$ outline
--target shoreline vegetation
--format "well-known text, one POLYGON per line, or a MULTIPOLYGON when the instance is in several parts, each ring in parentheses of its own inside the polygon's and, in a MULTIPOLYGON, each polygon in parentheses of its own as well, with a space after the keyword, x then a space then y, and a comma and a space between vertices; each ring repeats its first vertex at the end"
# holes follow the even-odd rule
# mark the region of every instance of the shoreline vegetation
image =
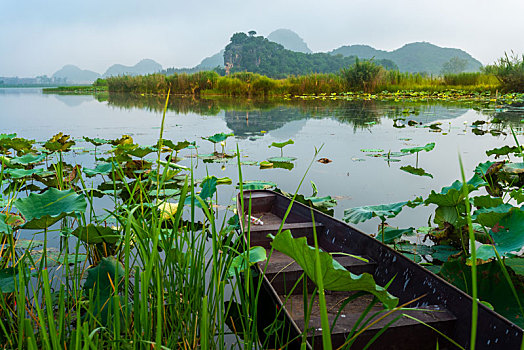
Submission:
POLYGON ((312 74, 288 77, 283 79, 274 79, 256 73, 240 72, 221 77, 216 71, 203 71, 191 74, 177 73, 168 76, 159 73, 139 76, 121 76, 99 79, 91 86, 75 86, 44 89, 45 93, 96 93, 100 92, 119 93, 132 93, 144 95, 164 95, 169 91, 174 95, 207 96, 253 97, 308 98, 307 96, 329 96, 335 98, 342 96, 350 96, 354 98, 369 99, 370 95, 390 97, 394 99, 424 95, 427 99, 438 99, 443 95, 458 95, 475 100, 481 96, 498 99, 499 94, 524 92, 524 58, 506 56, 493 65, 484 67, 481 72, 450 74, 439 76, 408 73, 402 73, 397 70, 387 70, 370 60, 356 60, 355 64, 343 69, 337 74, 312 74))

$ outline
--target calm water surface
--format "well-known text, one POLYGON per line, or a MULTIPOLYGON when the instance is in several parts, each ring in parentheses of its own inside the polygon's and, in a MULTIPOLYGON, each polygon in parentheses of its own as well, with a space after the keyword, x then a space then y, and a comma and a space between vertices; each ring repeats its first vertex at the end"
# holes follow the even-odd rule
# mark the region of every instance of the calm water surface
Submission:
MULTIPOLYGON (((267 147, 272 143, 293 139, 295 143, 284 148, 284 156, 296 157, 293 170, 279 169, 260 170, 257 166, 242 166, 244 180, 267 180, 276 182, 283 191, 294 192, 315 154, 315 147, 323 147, 317 158, 329 158, 333 162, 324 164, 314 161, 299 192, 311 196, 311 180, 318 186, 320 196, 331 195, 339 200, 334 215, 341 219, 344 208, 409 200, 421 195, 425 198, 433 189, 438 190, 460 178, 458 155, 462 155, 468 178, 477 163, 486 161, 485 150, 514 144, 511 134, 495 136, 488 134, 480 136, 472 133, 471 123, 477 120, 491 120, 496 111, 475 109, 455 104, 420 104, 368 102, 353 103, 328 101, 321 103, 261 102, 241 100, 213 101, 199 101, 188 98, 172 98, 166 117, 164 137, 175 141, 188 140, 197 142, 200 154, 213 152, 213 144, 200 138, 220 132, 234 132, 235 136, 228 139, 226 149, 232 153, 238 144, 243 160, 261 161, 273 156, 281 156, 278 149, 267 147), (434 151, 420 153, 418 166, 425 169, 433 178, 412 175, 400 170, 401 166, 416 165, 416 155, 401 157, 399 162, 387 162, 382 158, 370 157, 360 149, 379 149, 396 152, 403 148, 425 145, 430 142, 436 142, 434 151), (411 127, 393 128, 395 117, 418 121, 425 126, 441 121, 442 132, 431 132, 429 128, 411 127)), ((159 135, 162 116, 161 100, 147 97, 115 96, 106 101, 104 97, 43 94, 40 89, 0 89, 0 133, 16 132, 18 136, 44 141, 60 131, 79 139, 84 136, 112 139, 125 134, 131 135, 136 142, 146 145, 155 143, 159 135)), ((235 184, 238 178, 236 160, 218 164, 187 157, 181 164, 195 165, 197 177, 203 177, 208 172, 219 177, 230 176, 235 184)), ((389 224, 404 227, 426 225, 433 208, 421 207, 414 210, 407 209, 389 224)), ((235 191, 234 186, 221 186, 219 202, 224 205, 231 204, 235 191)), ((86 167, 93 167, 93 155, 77 155, 74 161, 86 167)), ((375 219, 359 226, 367 232, 375 232, 379 220, 375 219)), ((77 146, 92 148, 90 144, 78 142, 77 146)), ((184 150, 181 155, 189 156, 192 151, 184 150)), ((520 121, 521 116, 509 116, 515 120, 520 121)))

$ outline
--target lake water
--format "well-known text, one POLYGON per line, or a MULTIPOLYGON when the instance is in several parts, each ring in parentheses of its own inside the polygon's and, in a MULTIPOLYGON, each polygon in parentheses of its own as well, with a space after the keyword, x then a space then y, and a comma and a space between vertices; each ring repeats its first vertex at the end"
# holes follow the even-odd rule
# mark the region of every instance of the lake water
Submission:
MULTIPOLYGON (((294 192, 313 157, 316 149, 323 146, 316 159, 324 157, 333 161, 327 164, 314 161, 299 192, 311 196, 311 180, 318 186, 319 196, 331 195, 339 201, 334 215, 341 219, 344 208, 395 202, 413 199, 417 196, 427 197, 431 190, 438 190, 460 178, 458 155, 462 155, 467 178, 471 176, 476 165, 487 160, 485 150, 515 143, 507 126, 512 123, 517 129, 522 116, 490 109, 474 109, 466 104, 405 103, 324 101, 309 102, 232 100, 200 100, 173 97, 166 115, 164 137, 176 141, 196 141, 199 154, 213 153, 213 144, 200 138, 222 132, 236 134, 227 140, 226 150, 232 154, 238 145, 243 161, 262 161, 269 157, 280 156, 280 150, 268 147, 273 142, 280 142, 292 139, 295 143, 284 148, 284 156, 296 157, 293 169, 260 169, 256 166, 242 166, 244 180, 266 180, 275 182, 283 191, 294 192), (398 152, 403 148, 422 146, 431 142, 436 144, 434 151, 419 153, 418 167, 433 175, 433 178, 406 173, 399 168, 408 165, 416 166, 416 155, 399 157, 400 162, 387 162, 383 158, 367 156, 361 149, 382 149, 386 152, 398 152), (502 120, 503 124, 489 125, 491 129, 502 130, 507 133, 478 135, 472 132, 471 124, 478 120, 490 121, 494 116, 502 120), (395 124, 406 124, 410 119, 422 125, 396 128, 395 124), (442 132, 434 132, 427 126, 439 122, 442 132), (396 117, 406 119, 395 122, 396 117)), ((63 132, 77 139, 86 136, 112 139, 125 134, 131 135, 136 142, 145 145, 156 143, 162 118, 162 99, 154 97, 140 97, 125 95, 106 97, 43 94, 40 89, 0 89, 0 133, 16 133, 22 137, 45 141, 58 132, 63 132)), ((189 166, 192 161, 198 178, 208 173, 219 177, 228 176, 237 182, 238 174, 236 158, 222 163, 204 163, 196 158, 188 157, 180 163, 189 166)), ((425 226, 434 208, 420 207, 414 210, 408 208, 390 223, 396 227, 425 226)), ((231 204, 236 191, 234 186, 221 186, 219 202, 224 205, 231 204)), ((374 219, 359 226, 367 232, 375 232, 380 220, 374 219)), ((88 167, 92 167, 92 156, 80 155, 74 161, 88 167)), ((184 150, 181 155, 190 156, 191 150, 184 150)), ((77 143, 91 149, 92 145, 77 143)))

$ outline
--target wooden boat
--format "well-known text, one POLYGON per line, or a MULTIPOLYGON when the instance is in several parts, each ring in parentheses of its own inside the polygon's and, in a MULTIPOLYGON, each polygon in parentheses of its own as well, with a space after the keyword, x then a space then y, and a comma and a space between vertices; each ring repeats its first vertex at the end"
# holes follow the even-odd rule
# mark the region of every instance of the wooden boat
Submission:
MULTIPOLYGON (((371 349, 452 349, 459 348, 440 335, 433 328, 446 335, 462 347, 470 349, 472 299, 468 295, 384 244, 339 220, 299 203, 294 202, 283 226, 283 230, 289 229, 294 237, 307 237, 309 245, 313 245, 313 215, 319 246, 323 251, 348 253, 366 258, 368 263, 346 255, 334 259, 351 272, 357 274, 365 272, 372 274, 377 284, 383 286, 392 281, 388 288, 389 293, 399 298, 399 305, 421 298, 408 306, 413 309, 401 312, 413 318, 403 316, 387 328, 371 345, 371 349)), ((275 250, 269 260, 255 265, 256 273, 263 281, 258 301, 258 322, 259 336, 269 348, 299 348, 305 328, 303 283, 297 283, 295 290, 291 288, 304 271, 289 257, 275 250), (274 319, 279 320, 280 327, 275 327, 274 319)), ((245 238, 249 226, 250 246, 264 246, 269 252, 271 239, 266 235, 277 233, 291 200, 283 195, 267 190, 244 191, 244 215, 242 216, 241 196, 237 196, 237 206, 245 238), (248 214, 261 220, 247 225, 248 214)), ((479 303, 476 349, 520 349, 523 334, 522 329, 483 305, 479 303)), ((360 298, 347 304, 341 312, 332 333, 333 349, 344 345, 347 336, 371 299, 360 298)), ((307 327, 307 348, 322 348, 320 315, 317 302, 313 307, 307 327)), ((389 321, 399 315, 397 311, 366 330, 357 337, 351 348, 362 349, 389 321)), ((333 322, 342 302, 350 296, 350 292, 326 292, 329 321, 333 322)), ((314 286, 310 280, 307 287, 309 300, 314 286)), ((372 312, 384 309, 380 304, 374 306, 372 312)))

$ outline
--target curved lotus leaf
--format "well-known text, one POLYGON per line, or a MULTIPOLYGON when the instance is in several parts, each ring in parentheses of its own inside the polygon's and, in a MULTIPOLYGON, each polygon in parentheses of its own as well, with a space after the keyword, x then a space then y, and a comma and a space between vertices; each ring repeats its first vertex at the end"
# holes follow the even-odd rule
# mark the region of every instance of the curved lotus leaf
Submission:
MULTIPOLYGON (((190 142, 186 140, 182 141, 180 141, 175 144, 170 140, 166 139, 162 139, 162 145, 163 147, 167 147, 175 151, 179 151, 183 149, 187 148, 191 145, 193 145, 194 147, 195 142, 190 142)), ((158 149, 160 145, 160 140, 159 140, 156 145, 157 150, 158 149)))
POLYGON ((237 273, 243 272, 256 263, 266 261, 267 259, 266 253, 266 249, 259 246, 255 246, 250 248, 249 252, 246 251, 233 258, 227 274, 228 277, 235 277, 235 271, 239 271, 237 273), (249 253, 249 262, 250 263, 246 264, 248 254, 249 253))
POLYGON ((337 201, 333 198, 330 196, 318 197, 314 196, 312 197, 306 197, 303 199, 310 201, 315 207, 324 208, 331 208, 336 206, 337 205, 337 201))
POLYGON ((293 258, 302 268, 307 275, 313 282, 317 283, 318 279, 322 277, 325 290, 340 291, 363 291, 368 292, 376 296, 386 308, 394 308, 398 303, 398 299, 387 292, 387 290, 376 284, 371 274, 365 273, 358 275, 353 274, 347 270, 341 265, 327 252, 319 252, 320 263, 321 267, 321 276, 317 276, 315 267, 316 259, 316 255, 315 248, 308 245, 306 237, 297 238, 293 238, 289 230, 286 230, 276 235, 271 244, 275 249, 293 258))
POLYGON ((424 169, 420 168, 416 168, 412 166, 409 165, 407 166, 400 167, 400 170, 407 172, 414 175, 421 176, 426 176, 432 178, 433 178, 433 175, 429 173, 427 173, 424 169))
POLYGON ((99 174, 102 175, 107 175, 111 173, 113 169, 113 165, 116 169, 117 165, 111 162, 105 162, 99 164, 93 169, 84 168, 83 171, 88 177, 92 177, 99 174))
POLYGON ((14 164, 19 164, 26 165, 30 164, 37 163, 45 159, 46 155, 42 154, 38 155, 36 154, 29 153, 22 156, 11 159, 11 163, 14 164))
POLYGON ((485 176, 492 165, 496 163, 490 161, 486 161, 488 162, 478 164, 474 171, 475 173, 476 174, 480 176, 485 176))
POLYGON ((50 226, 62 218, 73 213, 85 212, 87 205, 84 195, 78 195, 73 189, 61 191, 55 188, 51 188, 42 194, 31 193, 28 197, 17 199, 14 203, 14 205, 26 219, 26 223, 21 227, 27 229, 43 229, 50 226))
POLYGON ((397 229, 390 227, 385 227, 384 230, 384 239, 382 239, 382 233, 380 230, 376 237, 377 240, 382 242, 382 241, 387 244, 392 243, 398 238, 399 238, 405 234, 408 235, 412 235, 414 231, 414 228, 401 229, 397 229))
POLYGON ((90 244, 95 244, 104 243, 115 244, 119 241, 120 237, 120 233, 110 227, 96 225, 92 224, 88 224, 87 226, 80 226, 73 231, 72 234, 77 237, 84 242, 90 244))
POLYGON ((226 140, 229 137, 235 135, 232 133, 227 134, 225 133, 217 133, 212 136, 208 137, 203 137, 201 138, 209 141, 215 144, 226 140))
MULTIPOLYGON (((482 208, 475 211, 472 216, 472 220, 484 226, 491 228, 498 224, 505 216, 509 215, 510 211, 515 208, 509 204, 501 204, 495 207, 482 208)), ((518 207, 514 209, 519 210, 518 207)))
POLYGON ((29 169, 22 169, 16 168, 14 169, 6 169, 5 172, 7 174, 13 179, 17 179, 37 174, 38 175, 44 173, 44 169, 43 168, 29 169))
POLYGON ((288 145, 293 144, 294 144, 294 141, 291 139, 288 140, 284 142, 274 142, 270 145, 267 147, 269 148, 273 147, 280 148, 280 149, 288 145))
POLYGON ((450 256, 454 255, 462 251, 452 246, 446 245, 435 245, 433 246, 432 247, 433 253, 431 254, 434 260, 435 259, 444 262, 446 262, 450 256))
MULTIPOLYGON (((463 186, 461 181, 457 180, 450 186, 442 188, 440 193, 436 193, 433 189, 426 200, 424 202, 426 205, 431 204, 435 204, 439 206, 455 206, 462 202, 464 198, 463 193, 462 186, 463 186)), ((475 190, 482 186, 488 184, 481 178, 475 174, 467 183, 469 191, 475 190)))
POLYGON ((260 164, 260 168, 272 168, 274 164, 272 162, 266 161, 262 161, 258 164, 260 164))
POLYGON ((344 214, 343 221, 350 222, 355 224, 366 221, 374 217, 380 217, 384 222, 386 218, 392 218, 399 214, 402 209, 409 201, 395 203, 370 206, 365 206, 350 208, 344 210, 344 214))
POLYGON ((272 157, 267 159, 269 160, 267 161, 272 162, 279 162, 283 163, 284 162, 291 162, 297 159, 298 158, 292 157, 272 157))
POLYGON ((221 178, 217 178, 217 185, 228 185, 232 184, 232 179, 228 177, 223 177, 221 178))
POLYGON ((417 153, 423 151, 429 152, 430 151, 434 149, 435 145, 435 143, 429 143, 425 145, 426 146, 407 148, 401 149, 401 152, 406 153, 417 153))
POLYGON ((0 233, 4 233, 8 234, 12 233, 12 229, 10 225, 7 224, 7 215, 3 213, 0 213, 0 233))
POLYGON ((27 152, 31 150, 33 145, 35 142, 35 140, 30 140, 22 138, 14 137, 16 138, 8 138, 0 139, 0 149, 13 149, 17 151, 18 152, 23 153, 27 152))
MULTIPOLYGON (((151 153, 157 151, 157 149, 151 146, 149 147, 144 147, 138 146, 134 148, 131 148, 133 149, 127 151, 127 153, 136 157, 141 158, 142 158, 151 153)), ((121 147, 119 146, 118 146, 119 148, 121 147)))
POLYGON ((505 265, 511 267, 512 270, 516 273, 520 275, 524 275, 524 258, 506 258, 504 261, 505 265))

